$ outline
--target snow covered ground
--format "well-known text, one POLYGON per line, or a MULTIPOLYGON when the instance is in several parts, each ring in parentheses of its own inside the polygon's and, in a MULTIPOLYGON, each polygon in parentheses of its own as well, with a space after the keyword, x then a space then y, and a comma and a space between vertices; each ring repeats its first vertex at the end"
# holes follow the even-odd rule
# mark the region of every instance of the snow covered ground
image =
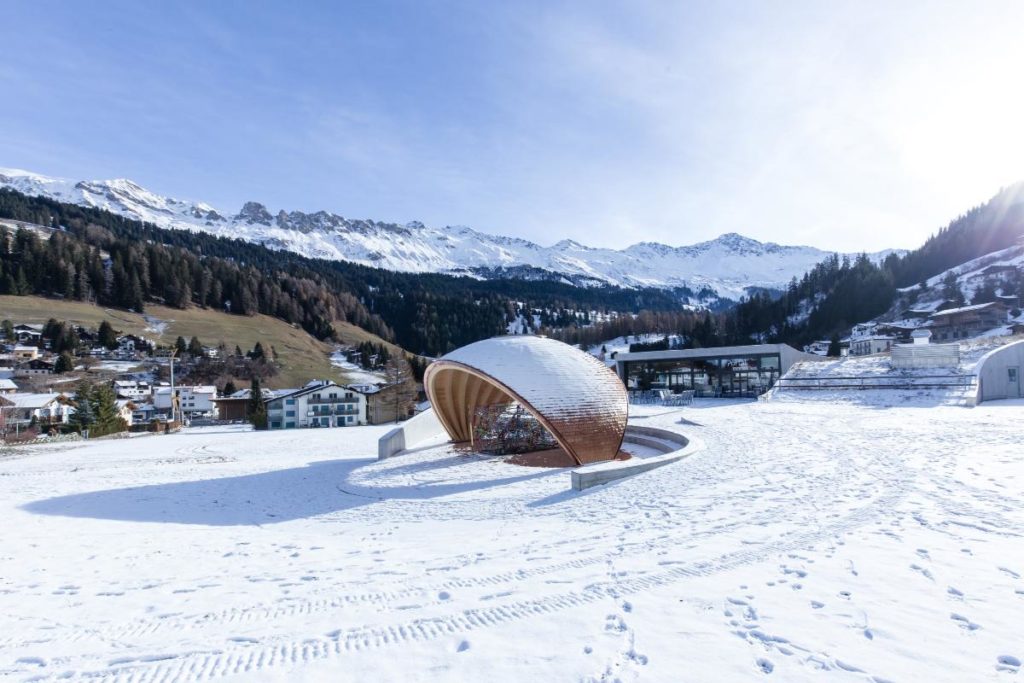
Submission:
POLYGON ((387 383, 387 378, 383 372, 375 372, 363 369, 358 365, 349 361, 342 350, 336 350, 330 357, 330 361, 333 366, 342 370, 345 376, 345 381, 350 384, 370 384, 387 383))
POLYGON ((783 402, 702 402, 687 408, 633 407, 631 423, 677 429, 701 437, 707 449, 679 463, 586 492, 571 492, 568 472, 518 467, 432 445, 388 461, 376 462, 376 440, 388 427, 254 433, 221 427, 193 429, 178 435, 34 447, 0 457, 0 677, 135 681, 235 680, 572 681, 1020 681, 1024 646, 1024 456, 1020 428, 1024 402, 994 402, 974 408, 854 405, 792 400, 783 402))

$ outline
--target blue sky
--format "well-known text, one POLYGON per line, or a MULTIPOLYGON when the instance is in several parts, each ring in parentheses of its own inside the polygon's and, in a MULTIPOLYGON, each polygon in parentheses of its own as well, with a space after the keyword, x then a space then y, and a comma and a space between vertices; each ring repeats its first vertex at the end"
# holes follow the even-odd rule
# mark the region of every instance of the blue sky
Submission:
POLYGON ((6 3, 0 23, 0 165, 71 178, 127 177, 163 195, 205 200, 228 212, 252 198, 276 209, 330 210, 349 217, 464 225, 550 244, 567 237, 592 245, 620 247, 647 239, 682 245, 734 231, 760 239, 853 251, 915 246, 948 220, 1024 176, 1024 3, 858 2, 801 3, 313 2, 15 2, 6 3))

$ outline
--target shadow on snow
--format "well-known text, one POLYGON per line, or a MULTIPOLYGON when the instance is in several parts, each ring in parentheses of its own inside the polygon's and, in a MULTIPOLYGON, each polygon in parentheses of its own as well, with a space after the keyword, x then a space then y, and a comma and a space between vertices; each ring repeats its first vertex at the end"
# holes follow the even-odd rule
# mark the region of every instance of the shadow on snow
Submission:
POLYGON ((543 471, 516 476, 451 483, 416 482, 406 486, 374 487, 346 485, 348 477, 356 468, 375 462, 375 458, 317 461, 301 467, 220 478, 147 485, 87 492, 34 501, 20 507, 28 512, 46 515, 107 520, 223 526, 237 526, 273 524, 350 510, 391 500, 430 500, 471 490, 479 490, 549 475, 543 471))

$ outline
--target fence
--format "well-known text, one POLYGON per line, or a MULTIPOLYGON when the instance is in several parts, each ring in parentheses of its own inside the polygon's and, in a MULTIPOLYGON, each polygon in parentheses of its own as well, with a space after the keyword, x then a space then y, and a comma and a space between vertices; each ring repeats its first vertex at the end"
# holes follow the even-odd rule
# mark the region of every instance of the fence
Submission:
POLYGON ((959 366, 960 360, 960 350, 958 344, 914 344, 910 345, 895 345, 891 351, 891 366, 896 369, 937 368, 944 367, 955 368, 959 366))
POLYGON ((33 445, 54 443, 76 441, 82 440, 81 434, 76 433, 70 433, 51 436, 36 436, 25 439, 4 439, 4 445, 11 446, 33 445))
POLYGON ((695 390, 685 390, 678 393, 674 393, 668 390, 635 390, 629 392, 629 403, 636 405, 648 405, 681 406, 692 404, 695 394, 695 390))
POLYGON ((782 377, 776 382, 775 389, 823 390, 828 389, 853 389, 862 390, 873 389, 896 390, 931 389, 967 389, 975 387, 977 380, 976 375, 921 375, 897 377, 869 375, 865 376, 787 377, 782 377))

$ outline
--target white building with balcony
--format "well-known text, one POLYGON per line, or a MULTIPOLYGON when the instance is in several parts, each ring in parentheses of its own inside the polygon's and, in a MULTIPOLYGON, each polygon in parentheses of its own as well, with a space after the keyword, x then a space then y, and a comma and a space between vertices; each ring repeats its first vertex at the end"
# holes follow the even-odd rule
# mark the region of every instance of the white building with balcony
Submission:
MULTIPOLYGON (((178 408, 184 417, 216 416, 216 406, 213 400, 217 395, 217 387, 210 385, 201 385, 197 386, 175 386, 174 391, 178 398, 178 408)), ((161 413, 170 413, 172 400, 171 388, 167 386, 158 386, 153 389, 153 404, 156 410, 161 413)))
POLYGON ((362 394, 328 381, 314 380, 303 388, 267 399, 268 428, 273 429, 285 429, 307 427, 346 427, 366 424, 366 397, 362 394))

